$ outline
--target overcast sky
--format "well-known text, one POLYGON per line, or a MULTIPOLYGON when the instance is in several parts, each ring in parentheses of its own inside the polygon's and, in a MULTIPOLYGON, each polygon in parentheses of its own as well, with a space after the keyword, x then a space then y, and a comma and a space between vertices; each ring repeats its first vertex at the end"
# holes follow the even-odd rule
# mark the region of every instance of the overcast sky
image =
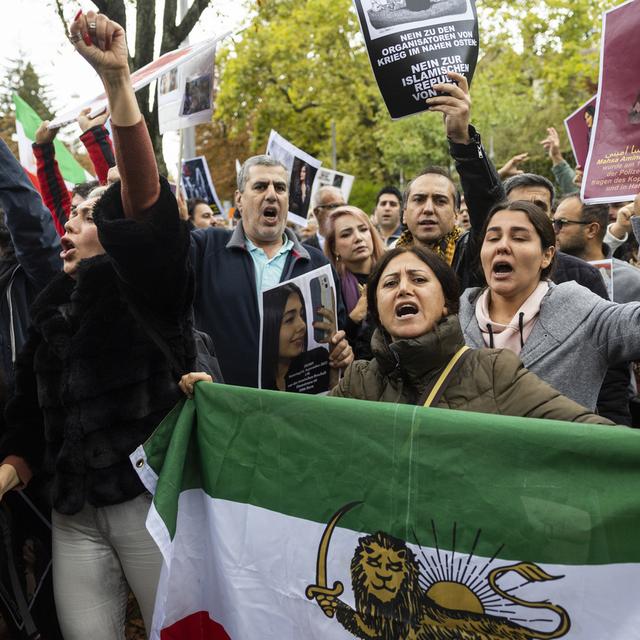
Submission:
MULTIPOLYGON (((6 68, 12 66, 11 59, 23 59, 31 61, 42 80, 49 88, 54 111, 61 110, 78 102, 80 98, 90 98, 101 91, 101 84, 93 70, 73 49, 70 43, 66 40, 60 20, 54 8, 54 0, 21 0, 10 5, 7 0, 2 0, 0 51, 0 73, 6 68)), ((206 9, 190 37, 190 42, 198 42, 238 26, 246 19, 247 13, 242 0, 214 0, 211 8, 206 9)), ((177 136, 167 134, 165 142, 165 157, 168 163, 177 162, 177 136)), ((71 20, 81 6, 85 11, 95 7, 90 2, 85 0, 80 3, 65 1, 68 13, 67 19, 71 20)), ((161 18, 165 0, 157 0, 157 17, 161 18)), ((136 23, 130 18, 129 24, 136 23)))
MULTIPOLYGON (((101 86, 91 68, 74 51, 65 38, 61 23, 55 11, 53 0, 21 0, 15 3, 10 3, 4 0, 0 17, 3 35, 0 39, 0 65, 4 67, 11 66, 10 59, 22 58, 31 61, 39 74, 52 90, 51 96, 55 109, 61 109, 71 101, 73 96, 89 96, 101 86)), ((197 42, 241 23, 247 12, 238 0, 215 0, 212 7, 205 10, 199 23, 192 33, 191 42, 197 42)), ((86 10, 94 8, 91 2, 85 1, 81 3, 67 2, 69 21, 81 6, 86 10)), ((164 0, 157 0, 159 19, 162 14, 164 0)))

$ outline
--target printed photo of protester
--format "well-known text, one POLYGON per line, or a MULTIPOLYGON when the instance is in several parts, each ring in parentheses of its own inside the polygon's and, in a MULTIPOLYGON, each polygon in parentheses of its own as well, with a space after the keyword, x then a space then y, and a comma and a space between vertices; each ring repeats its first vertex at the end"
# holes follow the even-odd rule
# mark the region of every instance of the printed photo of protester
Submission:
POLYGON ((211 108, 211 93, 212 87, 211 76, 208 74, 192 79, 186 81, 183 102, 181 110, 181 115, 185 116, 194 114, 211 108))

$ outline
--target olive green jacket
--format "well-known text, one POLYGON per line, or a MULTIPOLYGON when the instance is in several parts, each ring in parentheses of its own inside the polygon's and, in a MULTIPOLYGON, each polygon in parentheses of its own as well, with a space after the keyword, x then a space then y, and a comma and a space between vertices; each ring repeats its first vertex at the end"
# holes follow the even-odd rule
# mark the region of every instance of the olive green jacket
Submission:
MULTIPOLYGON (((494 414, 591 423, 613 424, 565 397, 525 368, 514 353, 505 349, 476 349, 468 352, 454 373, 436 407, 494 414)), ((452 357, 465 343, 457 316, 449 316, 437 325, 434 330, 416 339, 400 340, 389 344, 383 332, 377 329, 372 338, 373 361, 355 361, 347 369, 340 383, 330 392, 331 396, 410 404, 421 404, 452 357)))

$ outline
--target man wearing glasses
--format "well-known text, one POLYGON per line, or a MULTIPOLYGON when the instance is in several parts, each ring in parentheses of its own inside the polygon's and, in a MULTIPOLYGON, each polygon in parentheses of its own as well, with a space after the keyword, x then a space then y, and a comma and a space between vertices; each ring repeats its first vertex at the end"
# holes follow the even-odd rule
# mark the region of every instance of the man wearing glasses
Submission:
MULTIPOLYGON (((569 195, 561 201, 553 217, 553 222, 558 246, 561 251, 589 262, 606 260, 612 257, 610 249, 603 241, 609 221, 609 205, 584 205, 577 195, 569 195)), ((622 260, 612 258, 613 302, 623 303, 640 300, 640 270, 622 260)))
POLYGON ((341 190, 336 187, 330 186, 323 186, 316 191, 312 202, 313 208, 313 212, 318 224, 318 233, 306 240, 304 244, 323 250, 324 246, 324 239, 328 231, 328 223, 331 212, 340 206, 347 205, 341 190))

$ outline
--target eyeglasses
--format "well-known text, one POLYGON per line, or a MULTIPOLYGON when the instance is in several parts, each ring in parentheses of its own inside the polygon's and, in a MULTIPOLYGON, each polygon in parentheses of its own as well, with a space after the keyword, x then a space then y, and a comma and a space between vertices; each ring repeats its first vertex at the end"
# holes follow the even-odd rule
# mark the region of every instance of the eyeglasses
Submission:
POLYGON ((332 204, 327 204, 317 205, 316 208, 319 209, 324 209, 333 210, 339 207, 344 206, 346 206, 342 203, 330 203, 332 204))
POLYGON ((581 221, 577 221, 569 220, 565 218, 559 218, 557 219, 553 219, 552 222, 554 230, 558 231, 562 229, 565 225, 572 224, 583 225, 587 225, 591 222, 581 221))

